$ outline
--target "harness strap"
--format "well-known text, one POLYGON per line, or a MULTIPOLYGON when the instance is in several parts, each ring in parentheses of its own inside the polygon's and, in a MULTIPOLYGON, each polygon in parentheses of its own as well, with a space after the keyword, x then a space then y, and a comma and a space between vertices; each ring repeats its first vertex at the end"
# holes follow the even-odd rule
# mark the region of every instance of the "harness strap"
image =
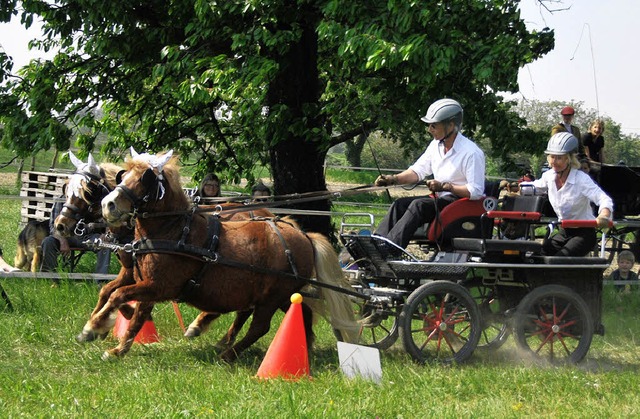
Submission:
POLYGON ((283 236, 281 231, 276 224, 272 219, 268 219, 267 222, 269 226, 273 229, 280 241, 282 245, 292 271, 296 278, 299 277, 298 271, 294 259, 293 254, 289 248, 283 236))

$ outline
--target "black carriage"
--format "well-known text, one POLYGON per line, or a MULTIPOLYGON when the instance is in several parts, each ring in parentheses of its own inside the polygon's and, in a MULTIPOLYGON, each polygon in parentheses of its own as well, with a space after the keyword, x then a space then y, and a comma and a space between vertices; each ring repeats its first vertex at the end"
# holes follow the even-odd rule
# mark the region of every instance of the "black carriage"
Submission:
POLYGON ((605 243, 605 249, 610 262, 614 255, 624 249, 629 249, 634 253, 636 260, 640 259, 640 236, 640 167, 632 167, 624 165, 610 165, 602 164, 594 176, 596 180, 602 188, 614 201, 614 217, 616 224, 605 243))
POLYGON ((604 334, 604 328, 601 322, 603 273, 608 266, 606 259, 598 257, 571 258, 541 256, 542 246, 531 230, 536 224, 549 221, 542 218, 543 199, 539 197, 514 197, 506 200, 498 211, 495 198, 486 198, 484 202, 459 200, 445 208, 434 225, 427 227, 421 248, 425 251, 422 257, 400 249, 383 237, 348 232, 353 226, 345 215, 340 238, 357 265, 358 270, 347 270, 353 287, 369 297, 359 304, 364 343, 383 349, 388 348, 400 337, 406 351, 417 361, 461 362, 469 358, 475 349, 497 349, 513 332, 518 347, 531 357, 563 362, 578 362, 587 354, 594 334, 604 334))

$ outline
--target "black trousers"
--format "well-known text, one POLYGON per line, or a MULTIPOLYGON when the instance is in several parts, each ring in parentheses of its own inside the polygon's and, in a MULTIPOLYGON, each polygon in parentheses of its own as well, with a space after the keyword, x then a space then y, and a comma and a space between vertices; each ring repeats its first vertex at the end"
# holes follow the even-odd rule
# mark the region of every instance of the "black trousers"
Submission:
POLYGON ((446 206, 458 199, 455 195, 448 194, 443 197, 437 198, 437 211, 435 205, 436 201, 432 196, 423 197, 405 197, 397 199, 392 205, 389 211, 385 216, 376 230, 376 234, 386 237, 401 247, 405 248, 408 244, 416 230, 423 224, 432 222, 435 219, 437 212, 442 210, 446 206))
POLYGON ((552 236, 543 243, 543 254, 550 256, 585 256, 594 249, 597 242, 596 231, 592 228, 571 228, 567 229, 560 229, 556 234, 552 236))

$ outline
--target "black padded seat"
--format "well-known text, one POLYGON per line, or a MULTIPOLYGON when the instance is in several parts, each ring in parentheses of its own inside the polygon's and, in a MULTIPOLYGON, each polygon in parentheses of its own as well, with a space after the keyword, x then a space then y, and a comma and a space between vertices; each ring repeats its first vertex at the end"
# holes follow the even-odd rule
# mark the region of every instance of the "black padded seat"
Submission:
POLYGON ((587 256, 583 257, 565 256, 532 256, 532 261, 543 264, 556 265, 609 265, 606 259, 598 257, 591 257, 587 256))
POLYGON ((538 242, 525 240, 488 239, 464 238, 454 238, 452 241, 453 248, 457 250, 482 254, 493 253, 498 253, 506 251, 517 251, 521 253, 529 252, 533 254, 542 254, 542 244, 538 242))

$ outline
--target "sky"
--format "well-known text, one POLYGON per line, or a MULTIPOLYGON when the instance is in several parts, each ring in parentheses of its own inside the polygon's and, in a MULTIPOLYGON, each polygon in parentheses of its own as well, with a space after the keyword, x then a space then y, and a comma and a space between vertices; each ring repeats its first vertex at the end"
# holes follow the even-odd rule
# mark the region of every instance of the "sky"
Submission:
MULTIPOLYGON (((558 10, 551 13, 539 6, 538 0, 521 0, 521 15, 529 29, 540 30, 546 26, 555 30, 555 48, 549 54, 521 69, 519 75, 520 92, 514 97, 544 101, 553 100, 583 102, 584 107, 597 110, 600 115, 609 117, 621 124, 623 133, 640 135, 640 78, 636 74, 640 65, 640 56, 636 42, 640 39, 640 0, 580 0, 546 1, 547 7, 558 10)), ((0 46, 12 57, 18 68, 34 57, 43 57, 42 53, 27 50, 28 41, 39 35, 39 28, 33 28, 28 32, 21 28, 17 20, 9 24, 0 24, 0 46)))
POLYGON ((536 0, 521 0, 521 16, 525 21, 528 28, 540 30, 546 26, 555 30, 555 48, 544 57, 524 67, 519 73, 520 97, 544 101, 551 100, 583 102, 585 107, 598 110, 600 115, 609 117, 621 125, 624 134, 640 134, 640 78, 637 74, 640 67, 640 56, 637 43, 640 38, 640 0, 565 0, 560 4, 548 4, 559 10, 551 14, 540 7, 536 0))

